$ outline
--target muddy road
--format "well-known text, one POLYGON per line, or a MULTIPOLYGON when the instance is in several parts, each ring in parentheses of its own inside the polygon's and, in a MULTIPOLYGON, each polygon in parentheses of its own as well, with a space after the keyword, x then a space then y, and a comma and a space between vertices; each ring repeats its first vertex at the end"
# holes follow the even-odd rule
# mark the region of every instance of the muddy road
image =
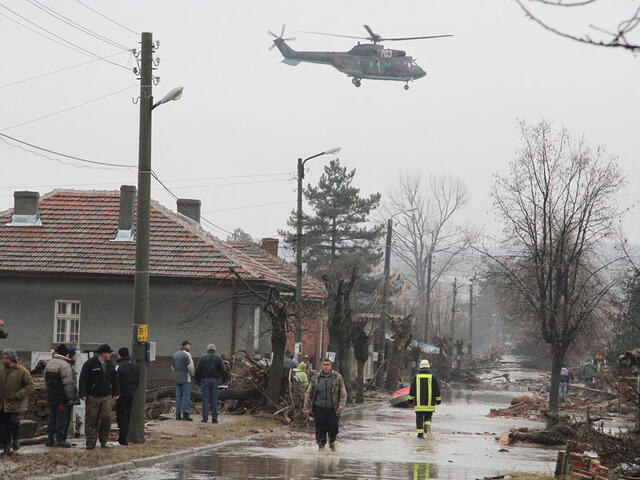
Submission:
POLYGON ((414 413, 410 410, 394 408, 384 405, 346 409, 341 418, 337 452, 318 451, 312 433, 286 430, 266 436, 257 436, 247 440, 228 443, 205 453, 149 468, 126 472, 108 477, 112 479, 273 479, 347 479, 351 480, 376 479, 443 479, 470 480, 492 475, 516 472, 554 473, 556 449, 527 446, 510 446, 504 452, 494 437, 509 428, 520 427, 541 428, 543 423, 520 419, 488 418, 489 409, 508 405, 514 392, 478 391, 461 391, 445 392, 442 403, 434 416, 433 431, 424 439, 416 438, 414 413))

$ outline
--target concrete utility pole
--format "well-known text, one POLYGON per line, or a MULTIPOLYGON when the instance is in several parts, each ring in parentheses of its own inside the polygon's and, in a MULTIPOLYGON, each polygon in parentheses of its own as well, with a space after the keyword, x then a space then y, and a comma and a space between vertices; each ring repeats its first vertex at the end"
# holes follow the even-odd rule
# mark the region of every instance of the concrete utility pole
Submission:
POLYGON ((427 261, 428 259, 427 267, 426 290, 426 296, 425 300, 426 306, 425 317, 424 338, 424 342, 427 343, 429 339, 431 318, 431 305, 432 301, 431 294, 431 287, 432 265, 432 254, 428 254, 427 261))
POLYGON ((469 337, 468 352, 471 356, 473 349, 472 345, 473 339, 473 279, 469 285, 469 337))
MULTIPOLYGON (((387 230, 385 250, 384 273, 381 312, 381 327, 378 331, 376 340, 378 353, 386 354, 385 350, 387 323, 387 303, 389 291, 391 248, 392 243, 393 221, 391 217, 387 224, 387 230)), ((380 371, 376 379, 376 386, 383 387, 384 383, 384 375, 382 371, 380 371)), ((379 357, 378 362, 378 366, 384 359, 379 357)))
POLYGON ((147 377, 146 344, 138 341, 138 327, 142 326, 146 331, 149 315, 149 249, 150 227, 151 136, 151 115, 153 103, 152 90, 153 43, 152 33, 143 32, 141 44, 140 97, 138 184, 136 238, 136 254, 134 288, 134 319, 132 345, 132 353, 139 369, 139 384, 133 400, 130 424, 129 440, 133 443, 141 443, 145 441, 144 434, 145 408, 147 377))
POLYGON ((453 287, 452 285, 453 291, 452 303, 451 314, 451 330, 452 334, 453 334, 455 326, 455 308, 456 304, 457 288, 457 278, 454 278, 453 287))
POLYGON ((339 152, 341 147, 337 147, 332 149, 313 155, 304 159, 298 157, 297 166, 297 204, 296 227, 296 278, 295 301, 296 305, 295 312, 296 323, 295 342, 298 343, 302 341, 302 324, 303 318, 302 295, 302 252, 303 246, 302 237, 302 215, 303 182, 304 176, 304 166, 306 162, 314 158, 327 154, 335 154, 339 152))

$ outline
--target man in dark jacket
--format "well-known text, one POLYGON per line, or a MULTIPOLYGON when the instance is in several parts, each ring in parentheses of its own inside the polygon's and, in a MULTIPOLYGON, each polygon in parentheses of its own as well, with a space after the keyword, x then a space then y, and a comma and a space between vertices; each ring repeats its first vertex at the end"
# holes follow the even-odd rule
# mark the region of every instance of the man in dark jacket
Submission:
POLYGON ((339 415, 345 407, 347 394, 342 376, 332 369, 332 362, 328 359, 324 359, 320 372, 315 373, 305 394, 303 412, 308 415, 313 410, 316 435, 316 441, 320 450, 324 449, 328 436, 330 449, 334 452, 339 425, 339 415))
POLYGON ((217 411, 218 397, 218 386, 227 380, 229 376, 221 356, 215 353, 216 346, 211 342, 207 347, 207 353, 200 358, 196 367, 194 379, 196 383, 200 385, 202 393, 202 422, 206 423, 208 419, 209 404, 211 404, 212 423, 218 423, 218 415, 217 411))
POLYGON ((130 414, 134 395, 138 387, 139 381, 139 373, 138 366, 132 362, 129 356, 129 351, 127 347, 121 347, 118 351, 118 363, 116 367, 116 381, 120 390, 120 395, 116 402, 116 418, 119 430, 119 436, 118 443, 121 445, 128 445, 128 435, 130 423, 130 414))
POLYGON ((111 414, 113 398, 117 399, 119 395, 119 387, 116 381, 115 368, 110 360, 112 351, 110 345, 104 344, 98 347, 96 354, 83 365, 80 373, 79 386, 80 397, 85 403, 85 416, 86 446, 87 450, 94 449, 98 438, 102 448, 106 447, 112 420, 111 414))
POLYGON ((50 412, 47 430, 48 437, 46 445, 50 447, 54 446, 68 448, 72 446, 66 439, 71 410, 75 402, 77 393, 75 380, 69 355, 69 351, 66 345, 62 344, 56 348, 56 352, 48 363, 44 371, 44 376, 47 388, 47 396, 50 407, 50 412))
POLYGON ((408 398, 410 403, 415 403, 414 409, 416 417, 417 438, 423 438, 425 432, 429 432, 431 424, 431 419, 437 405, 441 404, 441 397, 439 383, 436 377, 432 374, 429 361, 425 359, 420 362, 419 370, 411 385, 408 398))

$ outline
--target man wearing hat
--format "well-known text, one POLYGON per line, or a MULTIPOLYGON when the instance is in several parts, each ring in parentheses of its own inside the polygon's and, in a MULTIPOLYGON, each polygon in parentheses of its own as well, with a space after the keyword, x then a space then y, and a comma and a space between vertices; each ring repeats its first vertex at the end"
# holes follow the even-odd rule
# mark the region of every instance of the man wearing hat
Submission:
POLYGON ((192 421, 190 414, 190 399, 192 382, 192 378, 195 374, 195 366, 190 352, 191 348, 191 342, 185 339, 181 345, 181 349, 176 352, 172 357, 171 368, 175 374, 176 392, 176 420, 181 420, 192 421))
POLYGON ((138 387, 139 381, 139 371, 138 366, 129 358, 129 351, 127 347, 121 347, 118 351, 118 357, 116 369, 116 380, 120 390, 120 395, 116 402, 116 419, 118 424, 119 434, 118 444, 122 445, 128 445, 128 436, 130 420, 130 414, 134 395, 138 387))
POLYGON ((411 385, 408 398, 409 402, 415 404, 414 410, 416 415, 417 438, 423 438, 425 432, 429 432, 431 425, 431 419, 437 405, 441 404, 441 397, 439 383, 436 377, 432 374, 429 361, 425 359, 419 363, 419 370, 411 385))
POLYGON ((85 403, 85 413, 86 447, 88 451, 94 448, 99 437, 101 447, 106 448, 112 421, 111 411, 112 407, 112 398, 118 399, 119 395, 119 386, 116 380, 114 364, 110 361, 112 350, 109 345, 105 344, 99 346, 94 356, 83 365, 80 373, 79 386, 80 397, 85 403))
POLYGON ((26 411, 29 395, 34 391, 34 383, 29 371, 18 362, 16 351, 12 349, 4 349, 1 358, 3 365, 0 369, 0 439, 3 443, 4 453, 9 455, 11 448, 18 451, 19 446, 20 413, 26 411))
POLYGON ((44 376, 47 388, 47 396, 50 407, 50 412, 47 430, 48 437, 46 445, 67 448, 72 446, 66 439, 71 410, 76 400, 77 393, 75 380, 69 355, 69 350, 66 345, 62 344, 57 347, 52 359, 48 362, 44 372, 44 376))

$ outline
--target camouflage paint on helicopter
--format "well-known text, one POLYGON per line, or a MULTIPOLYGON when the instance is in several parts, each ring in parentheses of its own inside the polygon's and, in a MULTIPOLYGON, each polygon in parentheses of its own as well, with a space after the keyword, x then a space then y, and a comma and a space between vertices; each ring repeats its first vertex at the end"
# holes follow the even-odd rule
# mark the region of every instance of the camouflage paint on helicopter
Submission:
POLYGON ((276 46, 284 58, 283 62, 294 66, 301 62, 324 64, 330 65, 352 78, 352 82, 356 87, 360 87, 362 79, 388 80, 401 81, 405 82, 405 90, 409 88, 408 82, 424 77, 426 73, 415 61, 414 57, 408 56, 404 50, 387 49, 382 45, 378 44, 379 41, 392 41, 447 37, 453 35, 439 35, 415 37, 391 38, 383 38, 372 31, 369 26, 365 25, 370 37, 359 37, 329 34, 314 32, 306 32, 317 34, 351 38, 368 39, 374 43, 363 44, 359 43, 347 52, 333 52, 299 51, 294 50, 285 42, 292 39, 283 39, 284 25, 279 36, 270 31, 269 32, 274 38, 272 48, 276 46))

